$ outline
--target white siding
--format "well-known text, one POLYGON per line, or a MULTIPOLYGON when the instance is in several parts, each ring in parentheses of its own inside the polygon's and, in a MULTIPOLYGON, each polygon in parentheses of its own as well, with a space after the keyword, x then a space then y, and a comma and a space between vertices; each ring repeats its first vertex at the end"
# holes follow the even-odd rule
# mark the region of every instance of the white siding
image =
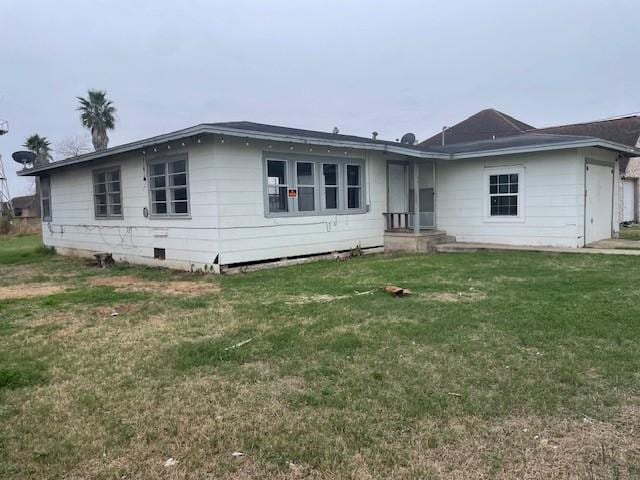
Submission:
MULTIPOLYGON (((384 223, 382 213, 386 207, 386 162, 382 154, 353 151, 328 152, 326 147, 296 146, 293 151, 286 144, 253 142, 249 147, 244 142, 230 138, 223 143, 212 139, 188 147, 190 218, 144 218, 143 209, 149 206, 147 184, 144 179, 144 164, 142 156, 125 156, 120 159, 99 164, 100 168, 111 165, 119 165, 121 169, 124 219, 96 219, 94 215, 92 172, 95 166, 74 167, 53 172, 51 176, 53 222, 43 224, 44 243, 55 248, 62 254, 89 255, 96 252, 111 252, 115 259, 130 262, 189 269, 211 268, 217 255, 221 264, 231 264, 350 249, 358 246, 365 247, 383 246, 384 223), (317 154, 348 158, 366 159, 364 203, 369 205, 369 212, 361 214, 266 218, 264 214, 262 158, 263 151, 280 151, 288 153, 308 154, 310 147, 317 154), (153 259, 153 248, 165 248, 167 260, 163 261, 153 259)), ((186 151, 175 147, 166 153, 174 154, 186 151)), ((149 161, 158 154, 148 154, 149 161)))
POLYGON ((438 228, 456 236, 458 241, 529 245, 548 245, 574 247, 581 246, 583 209, 583 164, 575 150, 451 161, 438 161, 436 169, 436 220, 438 228), (485 218, 485 205, 488 201, 485 186, 485 168, 515 166, 525 168, 524 185, 520 185, 523 196, 523 218, 519 221, 503 221, 485 218))
POLYGON ((359 245, 364 248, 383 245, 384 220, 382 215, 386 207, 386 161, 381 154, 352 151, 347 155, 325 147, 294 147, 293 151, 285 144, 253 142, 248 146, 241 142, 230 140, 215 145, 215 161, 214 174, 217 184, 220 229, 221 263, 230 264, 351 249, 359 245), (334 156, 339 159, 350 158, 365 159, 365 204, 369 204, 369 212, 361 214, 318 215, 265 218, 263 183, 263 151, 291 154, 334 156))
MULTIPOLYGON (((128 155, 119 160, 100 163, 99 168, 117 164, 121 168, 123 219, 96 219, 94 213, 92 172, 97 165, 70 168, 56 171, 51 175, 52 205, 52 222, 43 224, 43 237, 46 245, 55 247, 62 254, 89 255, 96 252, 111 252, 116 260, 186 269, 211 267, 220 250, 216 232, 212 227, 217 227, 217 211, 212 164, 213 158, 210 144, 194 145, 189 148, 190 205, 191 218, 144 218, 143 209, 149 206, 147 185, 144 179, 143 158, 139 156, 128 155), (153 260, 153 248, 166 248, 167 261, 153 260)), ((166 152, 173 154, 183 151, 174 149, 166 152)), ((148 159, 156 158, 157 154, 149 153, 148 159)))

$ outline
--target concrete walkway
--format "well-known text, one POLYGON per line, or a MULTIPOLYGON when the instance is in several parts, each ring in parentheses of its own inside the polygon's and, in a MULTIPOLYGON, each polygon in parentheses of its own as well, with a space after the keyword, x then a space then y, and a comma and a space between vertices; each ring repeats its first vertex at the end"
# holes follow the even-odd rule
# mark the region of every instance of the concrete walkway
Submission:
POLYGON ((614 239, 606 239, 588 245, 587 248, 622 249, 640 249, 640 241, 636 240, 614 239))
POLYGON ((589 254, 623 255, 634 256, 640 256, 640 242, 625 240, 608 240, 605 242, 633 242, 632 248, 638 249, 623 249, 628 247, 622 246, 601 248, 599 245, 586 248, 549 247, 539 246, 520 246, 499 244, 479 243, 464 242, 454 243, 445 243, 434 246, 437 253, 489 252, 522 251, 560 253, 589 254))

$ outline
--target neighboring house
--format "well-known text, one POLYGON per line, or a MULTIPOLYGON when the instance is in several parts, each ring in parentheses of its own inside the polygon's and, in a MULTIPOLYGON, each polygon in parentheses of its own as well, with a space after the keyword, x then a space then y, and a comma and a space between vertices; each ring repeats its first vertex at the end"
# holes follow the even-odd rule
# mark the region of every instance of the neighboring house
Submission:
POLYGON ((472 142, 433 146, 411 145, 374 139, 244 122, 204 124, 19 172, 40 178, 44 243, 62 254, 89 255, 96 252, 111 252, 116 260, 218 272, 225 267, 284 258, 371 247, 423 249, 428 239, 447 234, 463 241, 577 247, 618 234, 617 185, 619 162, 629 155, 640 155, 638 149, 597 138, 531 133, 472 142))
POLYGON ((13 207, 14 215, 15 217, 24 218, 35 218, 39 217, 38 201, 36 195, 29 195, 27 196, 14 197, 11 202, 13 207))
POLYGON ((466 142, 492 139, 519 134, 535 128, 531 126, 497 110, 493 109, 485 109, 473 115, 461 122, 451 127, 445 127, 442 132, 438 133, 418 144, 423 147, 432 146, 438 146, 466 142))
MULTIPOLYGON (((581 123, 542 128, 534 130, 537 132, 567 135, 579 135, 596 137, 612 141, 621 144, 640 148, 640 116, 626 116, 607 120, 581 123)), ((629 158, 620 164, 621 181, 619 187, 619 221, 638 223, 640 214, 640 158, 629 158)))

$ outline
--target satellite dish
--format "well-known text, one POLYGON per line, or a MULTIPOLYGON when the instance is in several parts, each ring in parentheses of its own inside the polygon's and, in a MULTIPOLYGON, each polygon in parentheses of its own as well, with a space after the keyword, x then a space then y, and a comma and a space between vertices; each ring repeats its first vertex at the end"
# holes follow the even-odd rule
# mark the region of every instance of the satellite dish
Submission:
POLYGON ((400 142, 404 144, 411 145, 415 144, 416 138, 414 134, 412 133, 406 133, 406 134, 402 136, 400 142))
POLYGON ((29 151, 17 151, 12 154, 13 160, 18 163, 25 165, 33 163, 36 158, 36 153, 29 151))

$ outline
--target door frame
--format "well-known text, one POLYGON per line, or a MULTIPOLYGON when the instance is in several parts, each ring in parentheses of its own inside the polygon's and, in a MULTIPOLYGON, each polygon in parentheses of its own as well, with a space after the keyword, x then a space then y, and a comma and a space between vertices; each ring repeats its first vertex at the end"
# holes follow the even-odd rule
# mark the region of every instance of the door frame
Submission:
MULTIPOLYGON (((405 201, 407 213, 409 208, 408 194, 409 188, 409 162, 401 160, 387 160, 386 172, 387 180, 387 201, 386 210, 389 211, 390 178, 391 178, 390 174, 389 166, 393 164, 396 165, 402 165, 404 168, 404 173, 405 179, 404 183, 405 191, 405 201)), ((397 211, 392 213, 398 213, 397 211)))
POLYGON ((609 167, 612 169, 612 192, 611 196, 610 223, 610 238, 613 238, 614 212, 615 188, 615 162, 601 160, 589 157, 585 157, 584 168, 584 198, 583 221, 583 246, 588 245, 586 236, 587 228, 587 199, 588 195, 587 186, 587 173, 589 164, 594 165, 609 167))

